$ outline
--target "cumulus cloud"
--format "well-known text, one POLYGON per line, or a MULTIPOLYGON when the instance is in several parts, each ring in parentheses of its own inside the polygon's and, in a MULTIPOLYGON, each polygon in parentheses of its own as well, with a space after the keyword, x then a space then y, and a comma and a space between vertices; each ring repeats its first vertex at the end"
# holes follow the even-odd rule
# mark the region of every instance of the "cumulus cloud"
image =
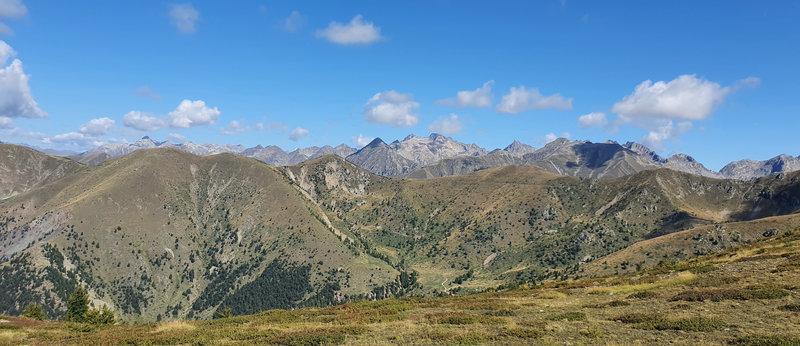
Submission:
POLYGON ((311 134, 309 131, 305 129, 300 127, 296 127, 289 135, 289 139, 293 141, 297 141, 302 138, 307 136, 311 134))
POLYGON ((658 124, 652 127, 646 136, 640 139, 641 143, 649 147, 657 150, 663 148, 663 143, 667 141, 677 141, 681 135, 689 131, 694 125, 689 121, 682 121, 675 126, 672 120, 662 120, 657 122, 658 124))
POLYGON ((428 130, 434 132, 447 135, 457 133, 462 131, 463 127, 461 122, 459 119, 457 114, 452 114, 448 117, 444 117, 438 119, 428 126, 428 130))
POLYGON ((369 122, 379 124, 390 124, 396 127, 417 125, 419 118, 414 112, 420 107, 419 103, 415 102, 412 94, 408 93, 398 93, 395 89, 375 94, 365 105, 364 113, 369 122))
MULTIPOLYGON (((21 117, 26 118, 47 118, 49 115, 40 109, 34 99, 28 84, 30 76, 25 74, 22 66, 22 62, 18 59, 14 59, 9 65, 0 69, 0 116, 15 118, 21 117)), ((0 41, 0 59, 4 65, 7 60, 16 54, 4 41, 0 41)))
POLYGON ((48 144, 57 143, 60 147, 65 148, 78 149, 82 150, 91 147, 95 147, 110 143, 119 143, 124 141, 112 138, 102 138, 97 136, 93 136, 78 132, 69 132, 67 133, 61 134, 51 137, 45 137, 41 142, 48 144))
POLYGON ((220 130, 220 133, 224 135, 232 135, 239 134, 245 132, 249 130, 248 126, 242 121, 234 120, 220 130))
POLYGON ((0 66, 5 66, 7 61, 11 58, 15 57, 17 53, 15 52, 13 48, 4 41, 0 40, 0 66))
POLYGON ((729 95, 743 88, 752 88, 760 84, 760 79, 756 77, 748 77, 736 82, 731 86, 723 86, 718 83, 699 78, 695 75, 682 75, 670 81, 645 81, 636 86, 633 93, 624 97, 612 107, 611 111, 619 115, 614 125, 615 127, 629 123, 648 130, 648 134, 640 140, 645 144, 655 148, 662 148, 665 141, 677 141, 682 134, 690 130, 693 126, 692 122, 707 118, 714 110, 729 95))
POLYGON ((0 129, 11 129, 15 127, 13 120, 10 118, 2 116, 0 116, 0 129))
POLYGON ((694 75, 682 75, 669 82, 659 81, 655 83, 649 80, 642 82, 637 86, 632 94, 626 96, 612 107, 611 111, 625 118, 644 117, 660 117, 672 119, 699 120, 706 118, 717 104, 721 103, 731 90, 728 86, 723 88, 720 84, 699 78, 694 75))
POLYGON ((362 15, 358 14, 349 23, 345 24, 334 22, 329 23, 327 28, 317 31, 316 37, 324 38, 331 42, 344 45, 359 44, 368 44, 378 41, 382 39, 380 28, 375 26, 372 22, 368 22, 364 20, 362 15))
POLYGON ((107 117, 93 119, 88 122, 81 125, 78 129, 79 133, 91 136, 100 136, 108 134, 115 125, 115 121, 107 117))
POLYGON ((167 139, 172 142, 175 143, 182 143, 186 141, 186 137, 180 134, 176 133, 170 133, 167 135, 167 139))
POLYGON ((176 109, 168 114, 171 127, 176 128, 185 128, 206 125, 213 125, 218 119, 220 115, 220 111, 216 107, 212 108, 207 107, 204 101, 200 100, 193 101, 184 99, 176 109))
POLYGON ((21 0, 0 0, 0 17, 4 17, 17 18, 24 17, 27 13, 27 7, 23 4, 21 0))
POLYGON ((583 128, 604 128, 608 126, 609 122, 607 118, 605 113, 599 112, 594 112, 578 117, 578 124, 583 128))
POLYGON ((284 29, 288 32, 296 32, 304 26, 306 22, 306 18, 299 13, 297 10, 291 12, 291 13, 284 21, 283 25, 284 29))
POLYGON ((138 111, 131 111, 123 116, 123 124, 128 127, 143 131, 153 131, 162 129, 167 127, 167 123, 166 121, 151 114, 138 111))
POLYGON ((148 113, 137 111, 131 111, 123 117, 123 124, 128 127, 143 131, 153 131, 168 128, 176 128, 176 129, 215 124, 219 118, 220 112, 216 107, 212 108, 208 107, 204 101, 200 100, 193 101, 193 100, 184 99, 175 110, 168 113, 167 116, 158 116, 148 113))
POLYGON ((264 130, 284 130, 284 131, 288 129, 287 125, 279 121, 274 121, 267 124, 261 123, 257 123, 255 126, 255 130, 261 131, 264 130))
POLYGON ((572 109, 572 98, 566 98, 557 93, 550 96, 543 96, 537 88, 526 89, 524 85, 518 88, 512 87, 507 95, 504 95, 500 103, 496 108, 497 111, 502 113, 515 114, 528 110, 537 109, 547 109, 551 108, 558 109, 572 109))
POLYGON ((138 88, 133 91, 133 95, 141 97, 159 101, 162 100, 162 96, 159 94, 151 90, 151 88, 147 85, 145 85, 138 88))
POLYGON ((199 11, 195 9, 191 3, 184 3, 182 4, 178 4, 172 5, 169 14, 172 24, 176 26, 180 32, 186 34, 196 32, 195 24, 199 19, 199 11))
POLYGON ((375 139, 374 137, 365 136, 362 134, 357 135, 359 136, 352 136, 351 139, 352 143, 358 148, 361 148, 367 145, 375 139))
POLYGON ((436 101, 433 103, 440 105, 456 107, 490 107, 492 103, 493 97, 492 91, 491 89, 494 82, 493 80, 483 83, 483 86, 473 91, 458 91, 456 98, 449 98, 436 101))
POLYGON ((544 136, 545 145, 546 144, 552 142, 559 138, 564 138, 569 139, 572 135, 568 132, 563 132, 560 137, 553 133, 549 133, 544 136))

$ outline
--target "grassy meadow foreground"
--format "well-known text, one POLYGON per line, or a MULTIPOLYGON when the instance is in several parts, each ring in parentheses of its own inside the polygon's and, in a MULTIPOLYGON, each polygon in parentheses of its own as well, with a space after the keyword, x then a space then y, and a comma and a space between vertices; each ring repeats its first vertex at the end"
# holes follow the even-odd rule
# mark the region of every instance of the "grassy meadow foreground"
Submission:
POLYGON ((800 232, 786 234, 680 263, 663 263, 656 267, 618 276, 552 283, 532 288, 521 287, 486 293, 438 298, 406 298, 356 302, 325 308, 306 308, 294 310, 270 310, 258 314, 203 321, 173 321, 131 325, 127 324, 103 327, 63 322, 41 322, 23 318, 5 317, 0 325, 0 344, 240 344, 263 343, 290 344, 381 344, 385 343, 416 344, 444 343, 551 344, 662 344, 666 342, 696 344, 800 345, 800 232))

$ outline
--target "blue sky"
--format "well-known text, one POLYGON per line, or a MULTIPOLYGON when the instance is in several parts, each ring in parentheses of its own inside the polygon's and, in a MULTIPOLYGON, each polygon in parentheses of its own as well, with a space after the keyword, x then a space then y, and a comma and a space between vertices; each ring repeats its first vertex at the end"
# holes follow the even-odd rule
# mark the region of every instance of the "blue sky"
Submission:
POLYGON ((795 1, 518 1, 482 2, 446 1, 391 2, 141 1, 40 1, 0 0, 0 114, 0 141, 80 151, 99 144, 133 141, 146 134, 159 139, 251 145, 278 145, 285 149, 315 145, 357 144, 375 136, 391 142, 412 133, 424 135, 434 131, 491 149, 505 146, 515 139, 539 147, 554 137, 643 142, 664 155, 684 151, 713 169, 742 158, 766 159, 781 153, 798 156, 800 53, 800 9, 795 1))

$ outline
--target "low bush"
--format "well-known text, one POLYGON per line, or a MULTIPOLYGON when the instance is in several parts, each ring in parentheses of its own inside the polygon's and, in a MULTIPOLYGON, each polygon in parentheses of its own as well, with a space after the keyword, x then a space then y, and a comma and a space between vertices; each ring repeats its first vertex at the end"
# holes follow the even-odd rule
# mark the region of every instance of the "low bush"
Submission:
POLYGON ((635 312, 631 313, 620 315, 610 320, 618 321, 629 324, 643 323, 659 319, 663 319, 663 317, 659 315, 647 313, 641 313, 635 312))
POLYGON ((793 304, 789 304, 779 307, 780 310, 787 311, 796 312, 800 312, 800 304, 796 303, 791 303, 793 304))
POLYGON ((555 321, 560 321, 564 320, 571 321, 583 321, 587 319, 586 313, 581 312, 565 312, 548 317, 548 320, 555 321))
POLYGON ((635 299, 647 299, 655 297, 659 295, 652 291, 641 291, 629 295, 628 298, 635 299))
POLYGON ((800 345, 800 336, 796 335, 750 335, 748 336, 740 337, 733 342, 734 345, 757 346, 789 346, 800 345))
POLYGON ((630 304, 629 302, 621 300, 611 300, 613 301, 602 303, 584 305, 584 307, 591 308, 601 308, 614 307, 629 306, 630 304))
POLYGON ((512 328, 506 330, 501 333, 505 336, 524 339, 533 339, 540 338, 544 335, 543 331, 531 328, 512 328))
POLYGON ((789 292, 779 288, 769 287, 750 287, 745 289, 728 288, 699 290, 682 292, 673 297, 670 301, 702 301, 709 300, 717 302, 724 300, 739 300, 762 299, 779 299, 789 295, 789 292))

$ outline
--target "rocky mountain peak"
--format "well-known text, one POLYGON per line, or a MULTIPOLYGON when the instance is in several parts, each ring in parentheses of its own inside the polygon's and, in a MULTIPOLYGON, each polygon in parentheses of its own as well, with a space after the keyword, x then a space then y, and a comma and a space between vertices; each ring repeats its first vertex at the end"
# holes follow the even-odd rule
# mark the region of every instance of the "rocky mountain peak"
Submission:
POLYGON ((537 149, 527 144, 522 143, 518 140, 514 140, 511 144, 504 148, 503 150, 515 156, 521 156, 535 151, 537 149))
POLYGON ((377 137, 373 140, 363 148, 362 149, 362 150, 368 148, 376 148, 386 146, 388 145, 379 137, 377 137))

